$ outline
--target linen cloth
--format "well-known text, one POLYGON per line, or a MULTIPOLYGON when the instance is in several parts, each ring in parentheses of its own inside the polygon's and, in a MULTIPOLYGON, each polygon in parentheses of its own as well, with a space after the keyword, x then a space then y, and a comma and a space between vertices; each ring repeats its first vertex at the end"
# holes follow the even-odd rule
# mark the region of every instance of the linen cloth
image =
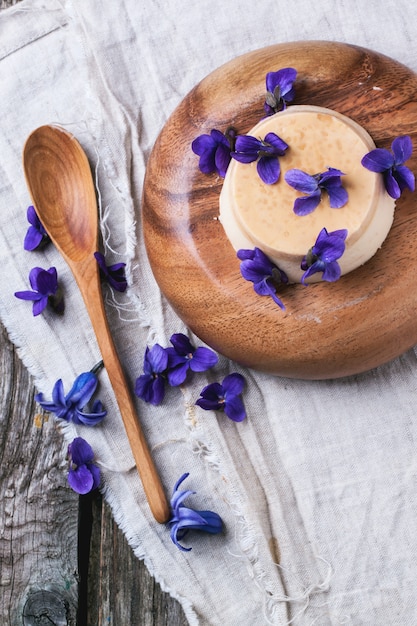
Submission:
MULTIPOLYGON (((293 381, 243 369, 222 356, 214 371, 194 377, 186 386, 169 390, 163 403, 156 408, 136 399, 145 433, 168 495, 183 472, 191 472, 183 487, 198 492, 186 502, 195 508, 216 510, 225 521, 221 535, 189 534, 183 543, 193 550, 181 553, 172 543, 166 527, 155 523, 147 506, 105 370, 100 373, 100 397, 109 413, 103 423, 94 428, 68 426, 64 432, 69 441, 77 434, 90 441, 103 472, 103 491, 132 548, 166 590, 181 602, 190 624, 240 626, 299 624, 410 625, 417 624, 417 559, 416 436, 417 362, 413 349, 391 363, 364 374, 333 381, 293 381), (203 411, 194 405, 204 385, 233 371, 244 373, 247 383, 244 398, 249 418, 237 425, 221 414, 203 411)), ((25 138, 41 124, 56 123, 73 133, 87 151, 99 193, 103 249, 109 262, 126 261, 130 287, 125 294, 114 294, 105 287, 106 306, 114 339, 131 385, 141 373, 145 347, 157 342, 166 347, 173 332, 188 332, 159 291, 147 261, 141 230, 141 195, 146 163, 158 134, 170 114, 191 88, 211 71, 240 54, 279 42, 321 39, 353 43, 382 52, 417 70, 417 7, 406 0, 352 0, 348 3, 263 0, 157 1, 25 0, 0 15, 0 316, 39 389, 48 399, 58 376, 68 391, 76 375, 91 368, 100 357, 87 315, 70 271, 52 246, 31 254, 23 250, 27 206, 31 203, 20 162, 25 138), (14 291, 26 289, 29 270, 34 266, 56 266, 65 292, 66 310, 62 319, 46 313, 33 319, 30 303, 15 299, 14 291)))

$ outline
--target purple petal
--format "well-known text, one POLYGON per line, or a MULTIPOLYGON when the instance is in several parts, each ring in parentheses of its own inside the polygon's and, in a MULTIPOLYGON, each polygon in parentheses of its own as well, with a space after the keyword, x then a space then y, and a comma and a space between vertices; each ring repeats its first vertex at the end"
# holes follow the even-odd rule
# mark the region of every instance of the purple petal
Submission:
POLYGON ((19 291, 14 294, 17 298, 28 301, 36 301, 42 299, 42 295, 36 292, 27 290, 22 290, 24 291, 19 291))
POLYGON ((33 290, 39 291, 38 286, 38 278, 41 273, 45 271, 40 267, 36 267, 32 268, 29 274, 29 281, 31 286, 33 290))
POLYGON ((201 346, 196 349, 190 361, 190 369, 195 372, 202 372, 206 371, 215 365, 218 361, 218 356, 211 349, 201 346))
POLYGON ((218 410, 224 407, 224 403, 220 403, 219 399, 199 398, 196 402, 195 404, 201 408, 205 410, 218 410))
POLYGON ((99 423, 106 417, 107 411, 101 408, 101 402, 98 401, 93 408, 93 410, 89 413, 79 410, 76 411, 73 420, 76 423, 80 423, 89 426, 94 426, 99 423))
MULTIPOLYGON (((200 513, 192 509, 182 505, 181 507, 177 507, 179 527, 181 530, 194 528, 192 529, 198 530, 205 529, 207 523, 200 513)), ((189 493, 185 491, 183 499, 185 500, 189 493)))
POLYGON ((230 147, 220 144, 215 152, 215 165, 216 169, 220 176, 225 177, 231 158, 231 154, 230 147))
POLYGON ((257 294, 261 296, 270 296, 278 306, 280 306, 283 311, 285 311, 285 306, 281 299, 277 297, 277 292, 275 284, 274 284, 272 276, 268 276, 259 283, 256 283, 253 287, 257 294))
POLYGON ((411 137, 407 136, 401 136, 394 139, 391 146, 393 152, 396 165, 402 165, 411 157, 413 149, 411 137))
POLYGON ((345 188, 338 184, 333 185, 329 185, 326 189, 329 196, 330 208, 341 208, 347 203, 348 199, 348 193, 345 188))
POLYGON ((190 367, 191 360, 186 360, 172 368, 168 370, 167 375, 168 382, 170 386, 179 386, 185 381, 189 367, 190 367))
POLYGON ((34 317, 42 313, 45 308, 47 307, 48 303, 48 298, 49 297, 45 296, 38 300, 33 303, 32 312, 34 317))
POLYGON ((137 378, 135 385, 135 392, 138 397, 147 402, 155 406, 161 403, 165 394, 165 380, 160 376, 154 378, 153 375, 143 374, 137 378))
POLYGON ((170 341, 174 347, 175 351, 179 354, 183 356, 190 354, 192 354, 195 350, 194 346, 191 343, 189 339, 185 334, 181 333, 176 333, 171 336, 170 341))
POLYGON ((340 177, 346 175, 340 170, 335 168, 329 167, 327 170, 320 174, 319 180, 319 184, 324 186, 326 189, 328 184, 336 183, 340 185, 341 183, 340 177))
POLYGON ((322 264, 316 262, 316 263, 312 264, 304 273, 301 278, 301 283, 306 286, 306 280, 312 275, 319 272, 322 272, 323 270, 322 264))
POLYGON ((100 484, 101 476, 101 472, 99 467, 93 463, 92 463, 88 466, 93 478, 93 482, 92 489, 96 489, 100 484))
POLYGON ((216 143, 210 135, 201 135, 192 142, 192 148, 193 152, 200 156, 199 164, 200 171, 206 174, 209 174, 215 171, 215 157, 216 143))
POLYGON ((393 174, 391 169, 383 173, 384 179, 384 183, 386 190, 390 197, 394 199, 398 199, 401 194, 401 188, 393 174))
POLYGON ((309 214, 314 211, 319 204, 321 200, 321 193, 319 189, 315 192, 307 196, 300 197, 295 199, 293 210, 296 215, 300 216, 304 216, 309 214))
POLYGON ((279 178, 280 174, 280 165, 277 157, 271 157, 265 156, 260 158, 257 164, 257 170, 260 177, 262 181, 266 184, 273 184, 277 182, 279 178))
POLYGON ((400 165, 402 166, 397 166, 394 175, 400 187, 401 191, 407 188, 411 191, 414 191, 415 187, 415 176, 413 172, 405 165, 400 165))
POLYGON ((199 156, 201 156, 208 151, 212 150, 216 147, 216 142, 211 135, 207 134, 203 134, 193 140, 192 144, 191 144, 193 152, 199 156))
POLYGON ((320 258, 324 263, 330 263, 340 258, 343 254, 345 250, 345 244, 344 240, 339 237, 329 235, 326 241, 315 245, 314 247, 314 251, 320 258))
POLYGON ((308 194, 314 193, 318 189, 318 185, 317 181, 314 177, 307 173, 299 169, 295 168, 287 171, 284 177, 287 183, 298 191, 308 194))
POLYGON ((32 287, 40 293, 44 295, 52 295, 56 293, 58 287, 57 272, 55 267, 51 267, 51 268, 47 270, 43 270, 40 268, 33 268, 29 276, 32 287))
POLYGON ((58 379, 55 384, 52 393, 52 398, 55 404, 58 405, 62 406, 66 406, 64 390, 62 379, 58 379))
POLYGON ((28 251, 32 251, 36 249, 40 245, 44 238, 44 236, 35 226, 30 226, 27 231, 24 240, 24 249, 28 251))
POLYGON ((376 148, 364 156, 361 161, 362 165, 369 170, 377 173, 381 173, 391 168, 394 164, 394 156, 389 150, 381 148, 376 148))
POLYGON ((251 260, 254 258, 255 254, 255 249, 239 249, 237 252, 237 257, 241 260, 246 260, 250 259, 251 260))
POLYGON ((151 368, 152 372, 156 373, 160 373, 164 372, 167 367, 168 363, 168 355, 165 349, 157 343, 152 346, 147 352, 145 356, 146 359, 151 368))
POLYGON ((232 373, 224 378, 222 385, 223 389, 225 393, 235 395, 239 394, 243 391, 245 384, 245 378, 241 374, 237 373, 232 373))
MULTIPOLYGON (((265 282, 268 289, 268 293, 265 295, 269 295, 275 302, 275 303, 279 305, 282 310, 285 310, 286 308, 284 304, 281 299, 277 296, 276 292, 276 288, 272 277, 269 277, 263 280, 265 282)), ((284 272, 283 275, 286 280, 283 280, 283 282, 288 282, 288 279, 284 272)))
POLYGON ((322 277, 323 280, 329 282, 333 282, 339 279, 341 275, 341 270, 339 265, 335 260, 334 262, 328 263, 325 266, 322 277))
POLYGON ((175 484, 174 489, 174 494, 178 489, 179 487, 185 479, 189 476, 189 472, 185 472, 178 480, 175 484))
POLYGON ((248 281, 255 283, 262 281, 265 276, 270 274, 269 268, 266 269, 252 261, 243 261, 240 266, 240 270, 243 278, 248 281))
POLYGON ((81 465, 75 469, 71 469, 68 474, 68 482, 71 488, 76 492, 82 495, 88 493, 92 490, 94 483, 94 477, 91 471, 87 467, 86 465, 81 465))
POLYGON ((94 253, 94 257, 96 260, 98 264, 100 269, 102 270, 104 274, 107 274, 107 267, 104 256, 101 252, 97 251, 95 252, 94 253))
POLYGON ((221 384, 217 382, 207 384, 200 393, 201 397, 202 396, 206 399, 218 399, 223 397, 223 388, 221 384))
POLYGON ((264 142, 271 145, 273 149, 274 154, 277 155, 282 156, 289 147, 287 143, 272 131, 265 136, 264 142))
POLYGON ((235 145, 235 150, 231 154, 232 157, 240 162, 245 163, 249 163, 257 160, 259 155, 259 151, 263 149, 263 143, 259 140, 249 135, 237 135, 235 145))
MULTIPOLYGON (((276 86, 279 86, 283 95, 287 94, 291 90, 297 75, 297 71, 293 68, 283 68, 277 71, 267 73, 266 78, 266 87, 267 91, 274 92, 276 86)), ((289 101, 289 98, 286 99, 289 101)))
POLYGON ((170 501, 171 506, 172 510, 173 508, 174 514, 180 521, 181 513, 186 509, 182 507, 183 503, 189 496, 194 495, 196 492, 189 490, 180 491, 176 490, 173 494, 170 501))
POLYGON ((258 282, 254 283, 254 289, 257 294, 263 296, 270 296, 274 295, 275 291, 275 289, 270 286, 267 280, 268 277, 264 277, 263 279, 258 282))
POLYGON ((71 459, 74 464, 78 466, 91 462, 94 458, 94 453, 92 448, 87 441, 80 437, 76 437, 68 447, 68 452, 71 459))
POLYGON ((38 216, 34 206, 33 205, 29 205, 27 209, 27 219, 29 223, 37 229, 39 229, 41 225, 41 223, 38 216))
POLYGON ((66 398, 67 401, 71 401, 78 404, 82 409, 89 401, 97 388, 98 382, 97 378, 93 372, 84 372, 76 378, 71 389, 66 398))
POLYGON ((227 400, 224 406, 224 411, 227 417, 236 422, 242 422, 246 417, 246 413, 244 405, 242 399, 238 396, 234 396, 229 400, 227 400))
POLYGON ((221 517, 216 513, 212 511, 203 511, 196 511, 199 515, 205 521, 204 526, 198 529, 212 534, 216 534, 222 531, 223 523, 221 517))
POLYGON ((237 135, 235 143, 235 148, 236 152, 254 152, 258 153, 260 149, 262 149, 263 145, 262 141, 250 135, 237 135))

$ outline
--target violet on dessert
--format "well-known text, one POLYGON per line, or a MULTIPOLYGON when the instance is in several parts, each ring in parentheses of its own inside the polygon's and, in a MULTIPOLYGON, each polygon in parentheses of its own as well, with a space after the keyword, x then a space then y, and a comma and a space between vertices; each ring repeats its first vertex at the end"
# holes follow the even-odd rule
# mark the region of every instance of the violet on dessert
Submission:
POLYGON ((287 171, 285 175, 285 181, 296 190, 307 195, 300 197, 295 200, 293 209, 295 214, 302 216, 309 214, 315 210, 321 201, 323 193, 327 192, 329 199, 330 207, 338 209, 344 206, 348 200, 348 193, 342 184, 341 177, 345 174, 336 168, 329 167, 326 171, 313 175, 311 175, 299 169, 292 169, 287 171))

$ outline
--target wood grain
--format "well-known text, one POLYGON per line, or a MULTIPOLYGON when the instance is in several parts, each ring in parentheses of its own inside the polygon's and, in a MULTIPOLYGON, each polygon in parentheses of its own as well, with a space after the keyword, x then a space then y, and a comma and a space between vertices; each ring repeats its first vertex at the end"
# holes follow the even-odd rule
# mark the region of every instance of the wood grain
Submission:
MULTIPOLYGON (((207 344, 242 365, 289 377, 318 379, 339 377, 365 371, 396 357, 417 342, 415 273, 417 226, 414 195, 406 191, 398 202, 393 228, 380 251, 365 265, 333 284, 323 283, 309 286, 291 285, 280 294, 287 308, 283 313, 270 299, 257 296, 249 283, 241 279, 238 261, 218 219, 218 203, 222 180, 215 175, 206 176, 198 170, 198 157, 190 150, 193 138, 214 128, 225 130, 231 124, 241 133, 248 132, 262 116, 266 73, 287 66, 295 67, 298 72, 295 103, 322 106, 336 110, 354 119, 370 133, 378 147, 389 147, 395 136, 409 134, 417 147, 417 77, 411 70, 390 58, 356 46, 326 42, 300 42, 273 46, 244 55, 214 71, 192 90, 175 111, 160 134, 148 163, 143 196, 143 218, 146 246, 153 271, 161 289, 184 322, 207 344)), ((407 164, 417 172, 417 151, 407 164)))
POLYGON ((66 448, 61 434, 52 420, 35 425, 34 388, 29 376, 17 357, 2 328, 0 338, 0 521, 0 624, 15 626, 20 625, 30 626, 49 612, 51 623, 75 625, 76 621, 78 586, 77 572, 78 498, 66 485, 66 448))

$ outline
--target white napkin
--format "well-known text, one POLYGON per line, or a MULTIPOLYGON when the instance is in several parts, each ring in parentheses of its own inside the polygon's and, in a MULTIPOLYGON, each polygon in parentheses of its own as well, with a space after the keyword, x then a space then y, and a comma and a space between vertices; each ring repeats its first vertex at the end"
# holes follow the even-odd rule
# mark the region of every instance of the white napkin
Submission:
MULTIPOLYGON (((213 372, 197 376, 184 388, 170 389, 162 406, 154 407, 136 399, 145 432, 168 495, 183 472, 191 472, 184 486, 197 492, 186 504, 219 512, 225 524, 221 535, 189 534, 183 542, 193 550, 181 553, 171 542, 167 528, 154 522, 147 505, 105 371, 100 374, 100 397, 109 413, 103 424, 94 428, 66 426, 68 441, 78 434, 89 441, 102 468, 104 493, 130 544, 162 586, 181 602, 190 624, 245 626, 296 624, 412 625, 417 623, 415 584, 417 573, 416 431, 417 365, 413 350, 395 361, 366 374, 336 381, 309 382, 283 379, 242 369, 222 357, 213 372), (248 383, 244 398, 249 418, 237 425, 222 415, 194 407, 202 386, 233 371, 243 372, 248 383)), ((173 109, 200 79, 235 56, 276 42, 322 39, 350 42, 382 52, 417 70, 417 9, 406 0, 353 0, 348 3, 262 0, 165 1, 25 0, 0 14, 0 316, 39 389, 49 399, 56 378, 62 378, 67 391, 78 374, 91 368, 101 358, 87 316, 70 272, 52 245, 32 254, 23 250, 27 206, 31 203, 21 168, 22 147, 30 132, 44 123, 57 123, 73 133, 87 151, 99 191, 103 247, 109 262, 126 261, 130 290, 116 295, 105 288, 106 304, 114 339, 132 385, 141 372, 145 347, 157 342, 166 347, 173 332, 188 332, 161 295, 150 270, 142 241, 140 201, 146 162, 158 134, 173 109), (26 288, 29 271, 34 266, 56 266, 65 292, 66 313, 59 319, 47 312, 33 319, 30 303, 16 299, 13 292, 26 288)))

